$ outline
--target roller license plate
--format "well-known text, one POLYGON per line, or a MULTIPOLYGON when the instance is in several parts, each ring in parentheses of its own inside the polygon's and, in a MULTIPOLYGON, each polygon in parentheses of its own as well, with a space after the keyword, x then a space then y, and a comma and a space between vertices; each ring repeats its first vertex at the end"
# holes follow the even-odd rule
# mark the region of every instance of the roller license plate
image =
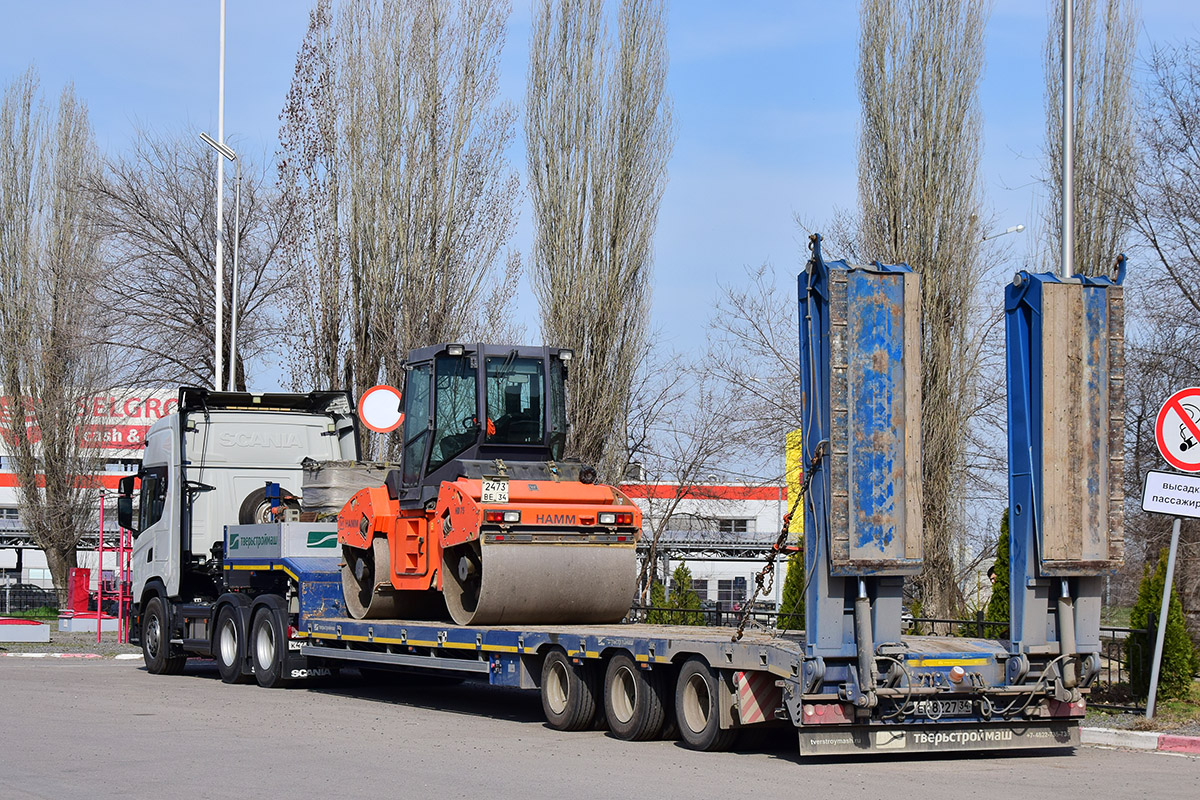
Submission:
POLYGON ((927 700, 915 701, 915 714, 935 719, 946 717, 964 717, 971 716, 973 712, 973 705, 971 700, 967 699, 943 700, 927 700))
POLYGON ((482 490, 481 503, 509 503, 509 483, 507 478, 495 477, 484 477, 482 481, 482 490))

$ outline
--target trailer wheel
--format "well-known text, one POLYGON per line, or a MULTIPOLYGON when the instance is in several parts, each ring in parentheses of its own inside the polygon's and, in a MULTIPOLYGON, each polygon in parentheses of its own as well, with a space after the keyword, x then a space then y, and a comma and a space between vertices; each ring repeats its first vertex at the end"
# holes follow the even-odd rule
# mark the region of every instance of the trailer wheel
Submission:
POLYGON ((165 605, 162 598, 157 596, 150 599, 143 614, 141 638, 144 661, 148 671, 152 674, 172 675, 181 673, 187 660, 187 655, 175 655, 171 653, 170 636, 165 605))
POLYGON ((240 615, 233 605, 224 605, 218 613, 212 649, 222 681, 228 684, 245 683, 246 679, 242 669, 245 659, 244 633, 240 615))
POLYGON ((599 692, 599 680, 595 665, 586 661, 575 665, 560 648, 550 651, 543 660, 540 691, 543 710, 548 724, 552 729, 564 731, 578 731, 591 727, 597 715, 597 696, 599 692))
POLYGON ((284 660, 286 652, 286 637, 282 616, 278 609, 270 607, 261 607, 255 615, 251 630, 250 651, 254 675, 258 684, 265 688, 276 688, 288 686, 291 682, 284 674, 284 660))
POLYGON ((630 656, 622 653, 612 657, 608 664, 605 677, 604 706, 610 729, 618 738, 626 740, 645 740, 655 738, 662 730, 665 718, 663 698, 665 691, 663 672, 641 669, 630 656))
POLYGON ((684 663, 679 673, 675 694, 676 720, 681 739, 689 749, 704 751, 718 751, 730 749, 738 733, 735 729, 721 729, 719 704, 720 690, 718 673, 700 658, 691 658, 684 663))

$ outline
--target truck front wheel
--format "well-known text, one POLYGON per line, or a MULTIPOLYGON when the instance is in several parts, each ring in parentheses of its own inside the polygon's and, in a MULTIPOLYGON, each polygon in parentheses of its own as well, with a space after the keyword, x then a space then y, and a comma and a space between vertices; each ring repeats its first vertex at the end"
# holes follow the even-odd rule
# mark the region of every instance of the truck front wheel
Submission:
POLYGON ((148 671, 152 674, 178 674, 182 672, 187 659, 186 655, 172 655, 171 650, 169 626, 165 604, 162 598, 155 596, 149 600, 144 611, 141 638, 144 661, 148 671))
POLYGON ((218 614, 213 645, 213 654, 216 660, 221 679, 227 684, 243 683, 246 679, 242 669, 245 659, 244 633, 240 615, 237 609, 231 605, 224 605, 218 614))

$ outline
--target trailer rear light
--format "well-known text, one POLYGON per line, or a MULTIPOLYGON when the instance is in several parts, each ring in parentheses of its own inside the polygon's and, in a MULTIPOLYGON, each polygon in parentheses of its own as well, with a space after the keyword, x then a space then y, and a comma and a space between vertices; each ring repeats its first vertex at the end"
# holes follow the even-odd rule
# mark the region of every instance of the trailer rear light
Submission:
POLYGON ((485 512, 485 521, 491 523, 506 523, 511 524, 520 522, 520 511, 514 510, 490 510, 485 512))

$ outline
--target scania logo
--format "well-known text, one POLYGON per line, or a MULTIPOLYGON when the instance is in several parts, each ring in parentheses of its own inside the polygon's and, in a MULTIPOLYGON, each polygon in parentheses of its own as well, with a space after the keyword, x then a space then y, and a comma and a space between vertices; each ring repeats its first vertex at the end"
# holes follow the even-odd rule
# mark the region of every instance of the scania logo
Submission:
POLYGON ((576 518, 574 514, 540 514, 536 516, 536 524, 559 525, 576 525, 576 518))

